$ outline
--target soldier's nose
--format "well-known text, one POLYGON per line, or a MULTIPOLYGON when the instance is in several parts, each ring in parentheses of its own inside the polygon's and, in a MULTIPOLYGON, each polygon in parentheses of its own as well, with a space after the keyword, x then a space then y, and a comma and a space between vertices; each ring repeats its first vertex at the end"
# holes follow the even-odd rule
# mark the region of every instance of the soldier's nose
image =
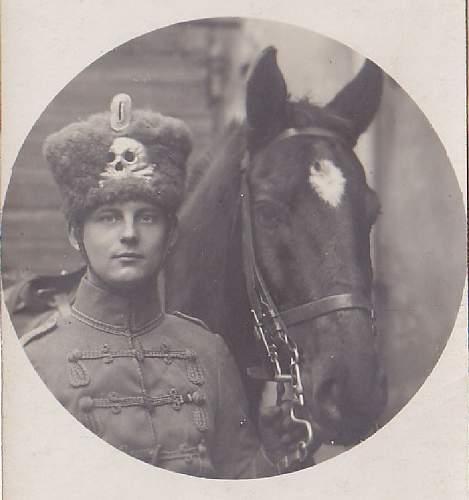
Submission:
POLYGON ((137 242, 138 236, 135 225, 133 222, 126 222, 124 225, 122 232, 120 236, 120 240, 122 243, 126 243, 128 244, 137 242))

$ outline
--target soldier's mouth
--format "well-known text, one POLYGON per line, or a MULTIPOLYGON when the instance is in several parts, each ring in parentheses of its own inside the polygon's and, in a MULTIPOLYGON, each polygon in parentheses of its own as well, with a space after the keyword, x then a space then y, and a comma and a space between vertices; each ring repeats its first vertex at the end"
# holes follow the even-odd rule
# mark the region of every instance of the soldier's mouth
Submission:
POLYGON ((143 255, 138 253, 132 252, 123 252, 113 256, 114 259, 123 260, 134 260, 143 259, 144 257, 143 255))

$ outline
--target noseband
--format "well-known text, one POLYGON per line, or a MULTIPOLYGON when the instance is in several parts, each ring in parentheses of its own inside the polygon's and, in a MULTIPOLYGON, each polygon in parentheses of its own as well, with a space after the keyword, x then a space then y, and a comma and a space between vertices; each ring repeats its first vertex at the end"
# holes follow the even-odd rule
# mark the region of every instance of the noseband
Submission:
MULTIPOLYGON (((298 417, 295 413, 296 408, 304 407, 304 392, 301 378, 299 353, 297 345, 288 333, 288 327, 304 322, 311 321, 334 312, 352 310, 363 310, 370 314, 373 330, 374 328, 374 312, 370 299, 361 293, 352 292, 326 296, 287 310, 279 310, 274 302, 257 264, 254 246, 251 213, 250 191, 247 177, 250 166, 250 159, 248 154, 243 161, 241 185, 243 262, 247 291, 254 322, 254 332, 257 340, 265 351, 268 363, 270 374, 261 378, 291 384, 293 392, 291 415, 292 420, 304 426, 306 433, 306 439, 299 442, 296 452, 285 457, 278 465, 280 472, 290 471, 293 465, 304 463, 310 451, 313 441, 313 433, 311 424, 308 420, 298 417), (288 370, 282 367, 285 362, 289 365, 288 370)), ((305 128, 291 128, 282 132, 269 143, 269 145, 288 138, 299 136, 323 137, 337 141, 343 140, 332 131, 318 127, 307 127, 305 128)), ((250 375, 259 377, 260 368, 248 369, 250 375)))

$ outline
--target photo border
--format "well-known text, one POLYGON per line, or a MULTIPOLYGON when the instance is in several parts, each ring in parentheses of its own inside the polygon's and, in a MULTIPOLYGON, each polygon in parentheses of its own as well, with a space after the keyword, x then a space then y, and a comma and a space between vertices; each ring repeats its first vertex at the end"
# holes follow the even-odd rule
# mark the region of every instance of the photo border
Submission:
MULTIPOLYGON (((441 358, 423 386, 399 414, 373 437, 349 451, 312 469, 276 478, 244 481, 208 481, 179 475, 144 464, 107 446, 60 407, 32 368, 16 338, 6 310, 3 306, 3 440, 4 490, 6 498, 47 499, 128 498, 153 498, 155 494, 194 499, 203 498, 290 498, 433 499, 466 497, 467 428, 467 311, 465 293, 455 327, 441 358), (67 436, 67 442, 57 442, 57 435, 67 436)), ((241 1, 234 7, 206 1, 196 3, 174 0, 170 3, 142 0, 134 7, 108 0, 76 2, 72 5, 56 0, 5 0, 3 6, 3 96, 2 200, 5 194, 12 165, 27 134, 49 102, 80 71, 112 48, 149 31, 177 22, 199 18, 237 15, 291 23, 333 38, 375 61, 405 89, 428 118, 445 147, 466 200, 466 89, 464 3, 457 0, 445 1, 443 7, 422 1, 379 1, 372 6, 368 0, 356 0, 348 6, 338 0, 298 2, 241 1)))

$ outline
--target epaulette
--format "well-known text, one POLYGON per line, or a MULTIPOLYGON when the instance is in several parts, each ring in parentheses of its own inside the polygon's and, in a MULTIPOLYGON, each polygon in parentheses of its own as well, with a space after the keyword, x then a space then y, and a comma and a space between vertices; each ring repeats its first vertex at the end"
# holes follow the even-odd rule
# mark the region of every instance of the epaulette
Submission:
POLYGON ((54 330, 57 326, 58 316, 59 315, 55 314, 43 323, 37 327, 27 333, 20 338, 20 341, 23 347, 27 345, 31 341, 54 330))
POLYGON ((172 314, 180 318, 185 319, 203 328, 208 331, 211 331, 204 321, 201 320, 178 311, 173 311, 172 314))
POLYGON ((74 295, 80 281, 86 270, 85 266, 75 271, 71 272, 67 272, 63 271, 59 274, 43 275, 37 275, 33 274, 23 278, 15 275, 9 276, 10 286, 5 286, 5 280, 3 281, 5 302, 10 313, 20 313, 27 310, 28 314, 44 312, 49 309, 56 309, 60 307, 55 298, 60 295, 74 295))

